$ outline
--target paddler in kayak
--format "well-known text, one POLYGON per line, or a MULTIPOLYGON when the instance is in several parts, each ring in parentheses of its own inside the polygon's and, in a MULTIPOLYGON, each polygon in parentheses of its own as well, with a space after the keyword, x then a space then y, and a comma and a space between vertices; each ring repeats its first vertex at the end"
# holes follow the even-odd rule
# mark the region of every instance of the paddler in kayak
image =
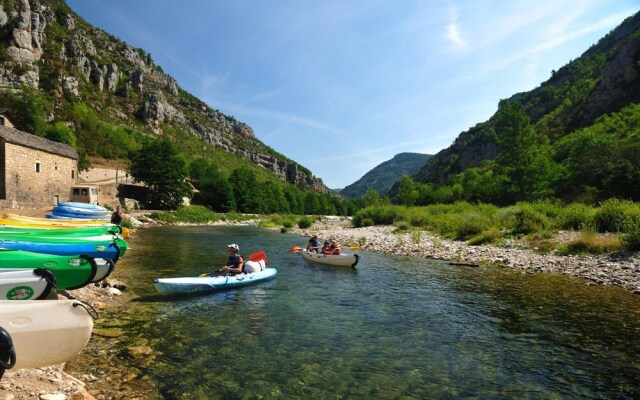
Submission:
POLYGON ((229 256, 227 262, 227 264, 215 272, 225 275, 237 275, 243 273, 244 261, 243 257, 239 253, 239 246, 236 244, 229 244, 228 246, 229 256))

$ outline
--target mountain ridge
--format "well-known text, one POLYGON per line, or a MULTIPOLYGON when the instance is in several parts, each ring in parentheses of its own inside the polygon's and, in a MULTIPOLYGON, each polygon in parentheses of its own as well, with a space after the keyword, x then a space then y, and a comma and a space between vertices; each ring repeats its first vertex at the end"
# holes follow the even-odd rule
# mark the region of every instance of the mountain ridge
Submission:
POLYGON ((404 152, 395 155, 392 159, 386 161, 378 165, 369 171, 358 180, 338 192, 349 199, 354 199, 365 194, 369 187, 374 188, 379 194, 384 195, 390 190, 394 182, 404 175, 411 175, 420 169, 432 156, 427 154, 404 152))

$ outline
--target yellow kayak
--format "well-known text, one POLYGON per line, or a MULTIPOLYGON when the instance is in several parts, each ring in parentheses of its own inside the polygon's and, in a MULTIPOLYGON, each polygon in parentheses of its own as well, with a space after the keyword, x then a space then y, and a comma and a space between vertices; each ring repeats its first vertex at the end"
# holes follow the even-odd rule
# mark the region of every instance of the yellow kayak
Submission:
POLYGON ((74 227, 81 226, 103 226, 109 224, 109 220, 70 220, 54 219, 33 217, 29 217, 15 214, 8 213, 3 215, 3 220, 9 220, 19 222, 24 222, 28 223, 37 224, 59 226, 70 226, 74 227))
MULTIPOLYGON (((32 229, 55 230, 65 230, 71 232, 75 229, 81 228, 104 227, 111 225, 114 225, 107 222, 103 222, 98 224, 70 224, 65 222, 61 224, 58 220, 48 220, 43 218, 44 221, 40 222, 26 222, 3 218, 0 218, 0 229, 4 226, 10 228, 27 228, 32 229), (47 221, 53 221, 50 223, 44 223, 47 221)), ((124 239, 128 238, 130 233, 129 229, 125 227, 119 229, 120 230, 124 239)), ((25 218, 33 218, 31 217, 22 217, 25 218)), ((5 214, 6 216, 11 214, 5 214)))

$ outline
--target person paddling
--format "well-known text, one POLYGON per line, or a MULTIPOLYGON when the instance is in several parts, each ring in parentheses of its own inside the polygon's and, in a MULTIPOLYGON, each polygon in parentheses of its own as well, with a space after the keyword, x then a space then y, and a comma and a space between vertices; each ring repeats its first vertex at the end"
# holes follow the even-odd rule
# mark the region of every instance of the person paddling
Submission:
POLYGON ((227 272, 232 275, 237 275, 243 273, 244 261, 243 257, 239 253, 239 246, 236 244, 229 244, 228 246, 229 256, 227 262, 227 264, 215 272, 222 273, 223 274, 227 272))
POLYGON ((309 252, 316 252, 316 253, 320 252, 321 246, 318 240, 318 236, 317 235, 313 235, 309 241, 306 250, 309 252))

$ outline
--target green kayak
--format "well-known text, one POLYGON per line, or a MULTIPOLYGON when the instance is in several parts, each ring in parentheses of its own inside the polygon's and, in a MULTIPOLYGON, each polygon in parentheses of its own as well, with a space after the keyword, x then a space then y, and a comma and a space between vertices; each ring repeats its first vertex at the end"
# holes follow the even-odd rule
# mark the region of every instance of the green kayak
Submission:
POLYGON ((24 227, 4 225, 0 224, 0 236, 9 235, 25 235, 44 236, 48 237, 53 236, 81 237, 105 235, 121 234, 121 228, 117 226, 89 227, 84 227, 65 229, 46 229, 31 227, 24 227))
POLYGON ((5 270, 16 270, 40 268, 45 268, 51 271, 54 275, 56 279, 56 284, 55 288, 60 290, 71 289, 76 289, 85 286, 93 281, 97 271, 96 261, 92 257, 84 256, 63 256, 31 252, 27 251, 0 249, 0 269, 5 270))

